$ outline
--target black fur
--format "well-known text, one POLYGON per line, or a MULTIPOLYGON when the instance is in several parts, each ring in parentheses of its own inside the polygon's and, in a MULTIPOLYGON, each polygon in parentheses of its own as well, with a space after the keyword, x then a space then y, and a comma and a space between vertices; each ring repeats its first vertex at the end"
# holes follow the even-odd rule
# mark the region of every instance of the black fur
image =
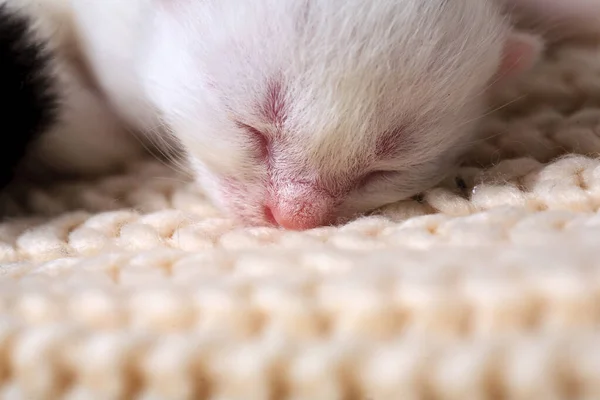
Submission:
POLYGON ((9 10, 6 5, 0 5, 0 131, 2 135, 0 143, 0 189, 6 186, 13 178, 17 167, 24 156, 30 144, 42 133, 56 122, 59 99, 51 69, 52 55, 46 44, 33 36, 31 32, 31 21, 26 17, 9 10))

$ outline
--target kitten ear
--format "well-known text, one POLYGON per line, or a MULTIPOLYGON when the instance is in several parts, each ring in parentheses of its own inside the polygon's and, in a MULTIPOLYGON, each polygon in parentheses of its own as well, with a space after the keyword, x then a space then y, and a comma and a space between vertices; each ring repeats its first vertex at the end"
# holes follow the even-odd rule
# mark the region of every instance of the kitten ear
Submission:
POLYGON ((544 48, 544 44, 542 38, 535 35, 517 31, 513 31, 506 40, 503 50, 503 52, 497 72, 497 81, 502 82, 507 79, 516 77, 530 70, 540 59, 544 48))

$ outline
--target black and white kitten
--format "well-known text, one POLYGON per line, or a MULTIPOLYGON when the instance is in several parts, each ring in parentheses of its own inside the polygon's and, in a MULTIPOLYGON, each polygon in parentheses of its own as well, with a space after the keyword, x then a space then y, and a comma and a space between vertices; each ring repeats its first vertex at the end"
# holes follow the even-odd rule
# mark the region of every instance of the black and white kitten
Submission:
POLYGON ((140 153, 140 145, 109 108, 86 74, 84 67, 77 61, 76 41, 71 29, 68 0, 0 0, 0 94, 3 142, 0 148, 0 188, 4 188, 21 172, 44 176, 55 173, 72 175, 107 172, 117 168, 140 153))
POLYGON ((4 143, 0 148, 0 186, 4 187, 11 181, 19 165, 27 153, 29 148, 43 132, 49 130, 58 123, 61 105, 60 92, 52 66, 53 58, 52 52, 44 41, 33 34, 31 19, 13 10, 6 4, 1 4, 0 9, 0 98, 4 138, 4 143))

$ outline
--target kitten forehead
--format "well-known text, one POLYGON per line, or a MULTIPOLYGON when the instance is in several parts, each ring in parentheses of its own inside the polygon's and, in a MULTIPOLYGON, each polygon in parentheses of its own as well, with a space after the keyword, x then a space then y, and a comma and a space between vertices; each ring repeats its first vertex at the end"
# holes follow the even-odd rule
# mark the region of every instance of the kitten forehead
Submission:
POLYGON ((310 101, 324 89, 340 92, 347 88, 353 91, 362 80, 362 90, 381 91, 387 80, 377 79, 401 68, 405 80, 419 81, 425 73, 432 74, 447 72, 447 66, 460 66, 463 58, 472 58, 476 46, 490 52, 497 46, 501 35, 497 18, 488 2, 477 0, 407 0, 376 2, 329 0, 314 0, 294 1, 288 0, 247 2, 225 0, 217 2, 189 2, 173 20, 199 63, 218 85, 223 94, 252 99, 256 92, 260 92, 265 80, 276 74, 286 77, 292 94, 310 101), (244 96, 246 89, 253 89, 244 96), (370 74, 373 78, 364 80, 370 74))
MULTIPOLYGON (((179 93, 173 104, 165 104, 168 109, 179 110, 178 118, 204 121, 201 129, 235 129, 234 124, 240 121, 285 141, 286 164, 327 171, 329 175, 350 174, 359 163, 367 164, 377 150, 380 136, 399 129, 417 135, 422 143, 434 143, 440 133, 429 127, 438 121, 456 125, 462 115, 453 115, 457 109, 463 112, 469 102, 474 101, 496 69, 508 28, 490 2, 478 0, 404 0, 377 2, 358 0, 264 0, 252 2, 223 1, 182 2, 160 19, 171 35, 161 35, 162 42, 178 44, 166 46, 185 68, 160 83, 166 93, 179 93), (203 99, 197 99, 199 91, 204 91, 203 99)), ((242 139, 229 136, 215 139, 241 143, 242 139)))
POLYGON ((182 30, 195 59, 225 108, 232 110, 234 116, 265 130, 272 130, 271 121, 265 118, 264 107, 276 86, 278 104, 285 104, 285 122, 281 124, 280 134, 287 138, 290 153, 301 153, 306 163, 315 166, 323 165, 342 171, 376 145, 378 134, 394 129, 411 121, 413 130, 422 130, 425 124, 472 101, 496 68, 507 28, 490 2, 478 0, 410 0, 375 2, 356 0, 268 0, 252 2, 223 0, 218 2, 183 2, 173 20, 182 30))

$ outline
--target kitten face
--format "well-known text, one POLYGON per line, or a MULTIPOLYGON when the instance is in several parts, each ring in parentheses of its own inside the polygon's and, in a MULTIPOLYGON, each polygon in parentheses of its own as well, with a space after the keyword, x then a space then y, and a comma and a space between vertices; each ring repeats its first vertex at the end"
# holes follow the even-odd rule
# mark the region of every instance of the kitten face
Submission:
POLYGON ((519 70, 530 61, 535 47, 527 38, 512 34, 495 8, 485 0, 400 0, 380 2, 353 0, 287 0, 248 2, 225 0, 218 2, 179 2, 156 12, 152 38, 148 43, 141 72, 146 90, 187 152, 200 182, 216 203, 249 224, 273 224, 292 229, 305 229, 335 222, 415 194, 440 180, 472 135, 472 123, 484 110, 486 88, 510 69, 519 70))

